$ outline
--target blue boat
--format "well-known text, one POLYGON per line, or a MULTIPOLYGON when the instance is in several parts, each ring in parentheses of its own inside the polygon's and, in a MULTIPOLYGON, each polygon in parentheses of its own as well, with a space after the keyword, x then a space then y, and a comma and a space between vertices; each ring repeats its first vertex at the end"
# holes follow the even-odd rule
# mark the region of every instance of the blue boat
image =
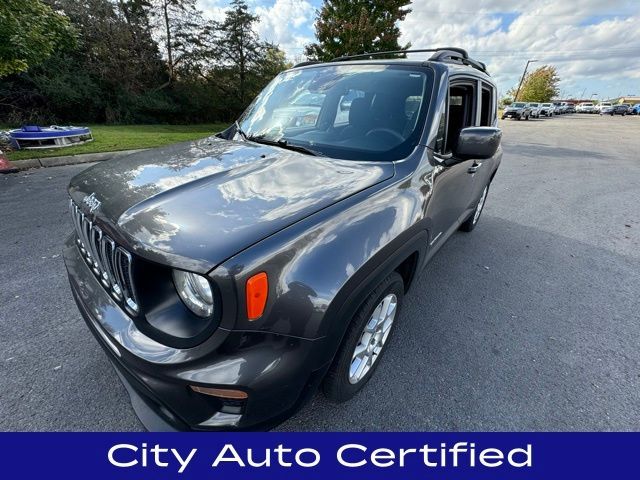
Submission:
POLYGON ((93 140, 92 134, 90 129, 86 127, 66 126, 61 126, 53 125, 49 127, 42 127, 34 125, 26 125, 19 129, 10 130, 9 133, 14 148, 21 149, 31 149, 60 148, 89 142, 93 140))

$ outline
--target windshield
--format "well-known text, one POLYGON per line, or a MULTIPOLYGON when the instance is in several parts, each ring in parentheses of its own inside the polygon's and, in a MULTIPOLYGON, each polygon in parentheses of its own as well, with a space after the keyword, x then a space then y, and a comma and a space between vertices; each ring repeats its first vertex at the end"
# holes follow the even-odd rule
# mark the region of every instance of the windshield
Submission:
POLYGON ((238 123, 244 139, 290 147, 304 147, 308 152, 337 158, 371 160, 395 160, 406 157, 415 147, 419 139, 428 107, 432 81, 431 69, 399 65, 361 64, 357 65, 327 65, 284 72, 277 76, 258 96, 239 119, 238 123))
POLYGON ((526 104, 522 103, 514 103, 513 106, 517 108, 522 108, 526 106, 526 104))
POLYGON ((538 103, 529 103, 529 106, 534 107, 538 107, 538 103))

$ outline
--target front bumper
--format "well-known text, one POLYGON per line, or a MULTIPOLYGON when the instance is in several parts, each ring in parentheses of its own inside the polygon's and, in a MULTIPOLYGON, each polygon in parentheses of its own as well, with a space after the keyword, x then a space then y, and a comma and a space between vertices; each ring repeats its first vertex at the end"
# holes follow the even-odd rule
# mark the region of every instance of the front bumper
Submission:
POLYGON ((328 365, 323 339, 311 340, 263 332, 244 332, 218 328, 211 337, 198 346, 188 349, 177 349, 163 345, 144 335, 129 317, 107 293, 85 263, 71 238, 65 244, 64 257, 73 296, 85 321, 113 364, 129 393, 134 409, 147 430, 193 430, 264 429, 276 424, 288 416, 309 398, 321 380, 328 365), (190 386, 241 390, 248 394, 247 400, 231 401, 193 391, 190 386))
POLYGON ((503 114, 502 118, 520 118, 523 114, 523 112, 513 111, 505 111, 503 114))

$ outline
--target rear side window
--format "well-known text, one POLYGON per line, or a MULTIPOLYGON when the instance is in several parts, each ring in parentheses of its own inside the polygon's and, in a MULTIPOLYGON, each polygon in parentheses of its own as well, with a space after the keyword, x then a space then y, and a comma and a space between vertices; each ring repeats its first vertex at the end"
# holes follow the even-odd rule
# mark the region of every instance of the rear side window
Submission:
POLYGON ((483 83, 482 89, 481 102, 480 122, 480 126, 492 126, 494 123, 496 112, 495 114, 494 102, 494 92, 492 87, 483 83))

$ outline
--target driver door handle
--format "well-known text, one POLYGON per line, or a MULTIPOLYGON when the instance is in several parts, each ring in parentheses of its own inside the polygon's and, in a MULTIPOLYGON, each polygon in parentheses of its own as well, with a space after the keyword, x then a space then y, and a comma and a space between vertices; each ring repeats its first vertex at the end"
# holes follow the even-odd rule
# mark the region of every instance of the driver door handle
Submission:
POLYGON ((477 172, 478 170, 482 165, 482 163, 479 163, 475 162, 472 166, 468 168, 467 172, 471 174, 473 174, 477 172))

